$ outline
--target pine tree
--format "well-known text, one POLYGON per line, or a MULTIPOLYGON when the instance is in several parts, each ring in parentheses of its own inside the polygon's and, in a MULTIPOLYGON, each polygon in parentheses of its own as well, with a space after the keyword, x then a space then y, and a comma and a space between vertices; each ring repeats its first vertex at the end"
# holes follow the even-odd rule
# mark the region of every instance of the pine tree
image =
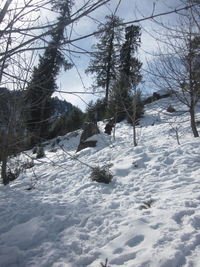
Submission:
POLYGON ((136 55, 139 45, 140 47, 141 39, 141 28, 138 26, 132 25, 125 28, 125 41, 122 47, 120 55, 120 69, 121 75, 126 77, 130 83, 130 87, 137 87, 137 85, 141 82, 142 78, 140 71, 142 64, 137 58, 136 55))
POLYGON ((90 60, 89 66, 85 72, 88 73, 94 74, 94 79, 93 90, 100 90, 99 88, 105 89, 105 103, 107 104, 110 92, 110 88, 113 83, 117 78, 119 65, 119 55, 120 47, 122 39, 122 35, 123 27, 119 26, 122 21, 120 18, 114 15, 105 16, 106 22, 104 25, 99 27, 99 31, 102 32, 96 36, 100 40, 94 47, 95 52, 92 55, 91 62, 90 60))
POLYGON ((90 121, 91 122, 96 123, 104 119, 106 114, 105 115, 106 105, 104 97, 103 99, 97 99, 97 101, 96 102, 90 101, 88 104, 86 111, 86 120, 90 121))
POLYGON ((131 25, 125 29, 125 40, 121 48, 120 55, 120 74, 117 80, 113 86, 111 94, 110 104, 115 107, 115 110, 118 115, 117 122, 125 118, 127 112, 132 113, 132 103, 133 98, 136 99, 133 94, 136 94, 136 89, 138 85, 142 80, 142 76, 140 72, 142 64, 137 58, 137 51, 141 41, 140 38, 141 34, 141 30, 139 26, 131 25))
POLYGON ((31 80, 27 89, 25 100, 28 106, 28 114, 26 120, 28 129, 35 137, 33 142, 38 142, 40 138, 44 138, 48 137, 48 119, 50 118, 52 109, 51 102, 51 97, 57 88, 56 83, 56 79, 62 66, 66 70, 72 67, 72 66, 64 57, 61 51, 62 43, 64 39, 64 32, 65 26, 69 23, 70 19, 70 11, 73 4, 71 0, 64 0, 62 1, 52 1, 53 10, 54 10, 59 12, 59 16, 57 19, 57 25, 52 32, 51 36, 51 40, 48 45, 43 55, 39 57, 39 62, 38 66, 34 68, 31 80))
POLYGON ((141 41, 141 30, 139 26, 131 25, 125 29, 125 40, 122 46, 120 53, 120 74, 115 84, 113 85, 111 95, 109 108, 108 112, 114 116, 116 121, 120 121, 126 118, 130 121, 133 126, 133 141, 135 146, 137 145, 136 136, 136 126, 138 123, 138 119, 142 116, 143 112, 143 108, 141 104, 142 103, 140 98, 141 94, 137 87, 142 80, 141 69, 142 63, 138 60, 137 55, 137 51, 141 41))

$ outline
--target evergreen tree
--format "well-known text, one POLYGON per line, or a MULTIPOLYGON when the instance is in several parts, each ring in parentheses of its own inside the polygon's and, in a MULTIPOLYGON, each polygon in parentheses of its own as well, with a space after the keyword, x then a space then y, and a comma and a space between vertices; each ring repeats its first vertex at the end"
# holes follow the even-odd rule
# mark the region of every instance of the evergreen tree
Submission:
POLYGON ((66 133, 74 131, 81 128, 84 119, 84 115, 82 111, 78 108, 73 106, 71 110, 68 112, 63 114, 56 119, 51 126, 49 132, 49 138, 56 138, 54 137, 65 135, 66 133))
POLYGON ((70 113, 66 116, 64 124, 66 129, 66 132, 71 132, 81 128, 83 123, 83 117, 84 119, 83 113, 79 108, 75 107, 74 106, 70 113))
POLYGON ((142 78, 140 71, 142 64, 138 59, 136 56, 136 54, 141 42, 141 28, 138 26, 132 25, 125 28, 125 41, 122 47, 120 55, 120 69, 121 75, 126 77, 129 83, 131 88, 136 88, 139 83, 141 82, 142 78))
POLYGON ((94 103, 93 101, 89 102, 89 103, 86 110, 86 120, 91 122, 95 123, 104 119, 105 117, 106 105, 104 97, 103 99, 99 99, 94 103))
POLYGON ((127 118, 127 110, 129 110, 131 106, 131 98, 128 90, 129 86, 129 84, 127 78, 121 75, 118 79, 113 85, 111 89, 110 97, 107 112, 107 117, 114 117, 116 122, 119 122, 127 118))
POLYGON ((133 126, 133 138, 134 146, 138 145, 137 144, 136 137, 136 126, 138 123, 138 119, 142 116, 143 112, 143 105, 141 105, 141 94, 139 90, 138 92, 137 85, 141 82, 142 78, 141 72, 140 72, 142 64, 137 57, 137 51, 141 41, 141 30, 139 26, 131 25, 125 29, 125 40, 122 46, 120 53, 120 74, 115 84, 113 85, 112 90, 108 112, 114 116, 116 121, 120 121, 126 118, 130 121, 133 126))
POLYGON ((115 84, 113 85, 112 90, 110 102, 110 109, 114 109, 117 115, 117 121, 120 121, 126 117, 127 117, 127 112, 132 115, 133 105, 133 99, 139 99, 133 95, 138 94, 137 89, 138 84, 141 82, 142 78, 140 71, 142 64, 136 56, 138 48, 140 45, 141 40, 140 38, 141 34, 141 30, 139 26, 131 25, 125 29, 125 40, 122 46, 120 53, 120 74, 115 84))
POLYGON ((63 66, 65 70, 71 68, 72 66, 64 57, 61 52, 62 42, 64 39, 64 31, 65 27, 70 21, 70 11, 73 4, 71 0, 64 0, 60 1, 52 1, 53 10, 59 12, 59 16, 57 19, 57 25, 51 35, 51 40, 48 45, 43 55, 39 57, 39 62, 38 66, 34 68, 31 80, 27 89, 25 100, 28 106, 28 113, 26 119, 28 129, 35 137, 33 142, 38 142, 42 138, 48 138, 48 120, 50 117, 52 108, 50 99, 57 87, 56 84, 56 78, 59 73, 61 67, 63 66))
POLYGON ((94 47, 95 51, 92 55, 91 62, 90 60, 89 66, 85 72, 88 73, 94 74, 94 78, 95 80, 93 86, 94 90, 99 90, 101 87, 105 92, 105 103, 107 104, 110 92, 110 88, 113 83, 117 78, 119 65, 119 55, 120 47, 122 39, 122 33, 123 27, 119 26, 122 21, 120 18, 114 15, 109 15, 111 16, 106 16, 106 23, 98 29, 102 32, 96 36, 100 40, 94 47))

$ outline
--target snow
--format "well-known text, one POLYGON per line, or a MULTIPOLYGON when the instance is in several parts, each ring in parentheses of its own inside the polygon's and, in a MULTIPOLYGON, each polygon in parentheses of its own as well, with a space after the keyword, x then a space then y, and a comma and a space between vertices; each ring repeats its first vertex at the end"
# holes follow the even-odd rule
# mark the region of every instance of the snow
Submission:
MULTIPOLYGON (((108 266, 113 267, 120 266, 133 267, 177 267, 181 266, 196 267, 200 266, 200 149, 200 138, 193 138, 189 126, 189 118, 187 113, 181 111, 185 108, 178 104, 175 98, 162 99, 146 106, 145 116, 137 130, 138 134, 138 146, 134 147, 132 143, 132 127, 125 122, 117 124, 115 140, 103 133, 95 136, 97 143, 97 148, 88 148, 76 153, 81 131, 71 133, 51 141, 45 147, 45 158, 34 160, 35 166, 21 173, 20 177, 8 186, 0 186, 0 267, 28 266, 41 267, 82 267, 86 266, 95 267, 100 266, 108 258, 108 266), (94 166, 109 166, 114 178, 110 184, 103 184, 92 182, 89 178, 91 170, 87 165, 94 166), (178 145, 173 129, 174 125, 179 125, 180 145, 178 145), (170 102, 178 111, 172 114, 165 112, 170 102)), ((19 160, 28 160, 34 156, 30 150, 18 156, 19 160)), ((104 123, 100 121, 99 125, 103 132, 104 123)))

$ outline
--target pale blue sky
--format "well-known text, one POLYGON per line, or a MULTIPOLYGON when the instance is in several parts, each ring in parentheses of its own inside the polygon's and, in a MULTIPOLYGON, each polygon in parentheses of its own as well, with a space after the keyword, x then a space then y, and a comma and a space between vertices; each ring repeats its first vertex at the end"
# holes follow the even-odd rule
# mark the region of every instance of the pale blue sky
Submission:
MULTIPOLYGON (((122 0, 117 13, 124 21, 128 21, 144 17, 149 16, 154 12, 154 14, 162 12, 168 11, 175 8, 180 7, 180 0, 170 0, 166 1, 158 0, 122 0)), ((149 20, 141 23, 142 29, 142 43, 140 51, 140 58, 143 62, 151 56, 148 54, 156 50, 156 41, 152 38, 151 34, 158 26, 154 23, 149 20)), ((59 88, 63 91, 84 91, 84 88, 75 68, 71 70, 61 74, 58 80, 59 88)), ((73 58, 73 59, 77 66, 83 80, 83 82, 86 88, 89 88, 91 84, 91 76, 85 75, 84 70, 88 66, 89 58, 88 56, 77 56, 73 58)), ((75 27, 76 32, 78 36, 86 34, 96 30, 97 26, 90 19, 86 18, 77 23, 75 27)), ((66 94, 54 94, 62 98, 83 109, 85 108, 87 103, 94 97, 85 95, 80 95, 83 100, 82 101, 79 97, 66 94)), ((105 15, 111 13, 111 11, 115 10, 118 0, 111 0, 109 6, 98 9, 93 16, 97 19, 103 23, 105 15)), ((91 51, 91 46, 95 41, 96 38, 92 37, 78 43, 76 44, 91 51)), ((171 22, 175 19, 175 15, 167 15, 169 16, 161 17, 162 21, 171 22)))
MULTIPOLYGON (((121 0, 117 13, 125 22, 145 17, 151 16, 152 13, 156 14, 174 9, 180 7, 181 1, 182 0, 121 0)), ((57 83, 60 90, 67 92, 72 91, 76 92, 83 91, 90 88, 91 84, 91 76, 86 76, 85 71, 89 62, 89 56, 77 54, 71 56, 78 69, 74 68, 66 72, 62 72, 58 78, 57 83), (82 82, 78 74, 77 70, 82 78, 82 82)), ((156 50, 157 45, 155 39, 150 35, 154 34, 154 29, 158 29, 158 25, 150 20, 148 20, 141 23, 142 31, 142 37, 141 48, 139 51, 139 56, 145 68, 145 60, 151 58, 151 53, 156 50)), ((74 29, 72 39, 91 33, 97 29, 97 24, 90 18, 84 17, 74 25, 74 29)), ((79 95, 82 99, 73 95, 62 93, 56 93, 54 95, 64 99, 83 109, 87 106, 87 103, 94 97, 87 95, 79 95)), ((110 0, 109 4, 100 8, 90 15, 94 18, 103 23, 105 16, 114 12, 120 0, 110 0)), ((74 44, 91 51, 91 46, 96 41, 96 37, 91 37, 75 43, 74 44)), ((163 21, 172 23, 175 19, 176 15, 168 15, 160 18, 163 21)), ((75 9, 80 7, 85 0, 75 0, 75 9)), ((54 18, 47 13, 46 18, 48 20, 54 18)), ((23 0, 13 0, 19 3, 23 4, 23 0)), ((4 3, 6 1, 4 0, 0 4, 4 3)), ((71 49, 75 49, 73 46, 71 49)))

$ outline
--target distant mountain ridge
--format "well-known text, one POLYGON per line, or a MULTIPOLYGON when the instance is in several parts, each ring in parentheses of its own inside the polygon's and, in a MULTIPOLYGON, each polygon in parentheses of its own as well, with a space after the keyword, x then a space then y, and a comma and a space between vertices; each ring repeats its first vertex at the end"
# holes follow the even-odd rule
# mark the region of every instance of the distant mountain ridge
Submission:
MULTIPOLYGON (((0 87, 0 137, 8 133, 8 129, 10 122, 15 124, 12 126, 18 134, 20 131, 20 137, 19 135, 20 140, 27 139, 29 134, 27 130, 25 117, 28 110, 24 101, 24 96, 27 91, 12 91, 4 87, 0 87)), ((72 126, 73 122, 76 124, 76 118, 75 116, 79 113, 82 117, 82 112, 78 108, 74 106, 70 103, 65 100, 62 100, 57 97, 54 97, 50 99, 51 110, 51 114, 49 118, 48 125, 47 130, 46 128, 48 138, 52 138, 60 135, 65 134, 73 128, 72 126), (69 119, 71 120, 69 126, 69 119), (73 119, 71 117, 73 113, 73 119)))
MULTIPOLYGON (((7 117, 9 113, 9 107, 11 107, 13 101, 16 97, 19 98, 23 97, 25 91, 12 91, 4 87, 0 87, 0 121, 2 121, 2 117, 5 116, 7 117)), ((60 116, 65 114, 65 115, 73 110, 73 108, 76 108, 71 103, 66 101, 67 100, 62 100, 57 97, 55 97, 51 98, 51 99, 53 111, 52 113, 53 113, 52 117, 56 118, 54 117, 60 116)))
POLYGON ((52 103, 54 108, 54 116, 55 116, 66 114, 70 112, 74 107, 71 103, 66 101, 67 100, 62 100, 57 97, 53 97, 51 100, 52 103))

